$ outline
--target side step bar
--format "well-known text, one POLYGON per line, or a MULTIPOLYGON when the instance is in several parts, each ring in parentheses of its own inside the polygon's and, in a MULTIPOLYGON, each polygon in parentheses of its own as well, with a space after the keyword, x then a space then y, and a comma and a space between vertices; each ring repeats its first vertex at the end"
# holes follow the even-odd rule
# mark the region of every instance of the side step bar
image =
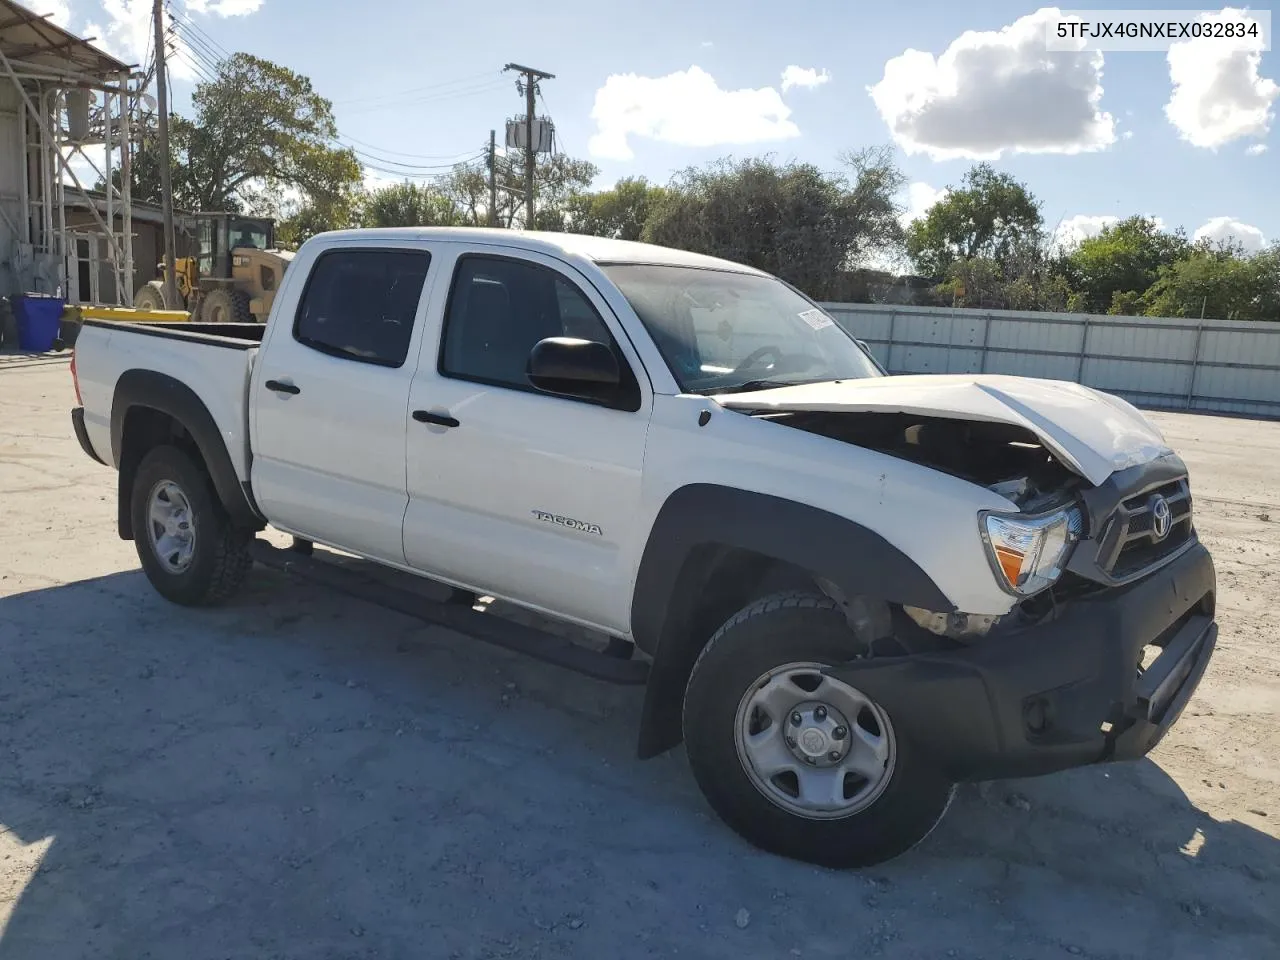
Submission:
POLYGON ((549 633, 462 606, 433 601, 407 590, 382 583, 357 571, 343 568, 322 559, 323 550, 313 554, 278 548, 259 538, 254 538, 249 551, 256 562, 357 598, 407 615, 599 680, 626 685, 642 685, 648 680, 649 664, 640 660, 627 660, 591 650, 549 633))

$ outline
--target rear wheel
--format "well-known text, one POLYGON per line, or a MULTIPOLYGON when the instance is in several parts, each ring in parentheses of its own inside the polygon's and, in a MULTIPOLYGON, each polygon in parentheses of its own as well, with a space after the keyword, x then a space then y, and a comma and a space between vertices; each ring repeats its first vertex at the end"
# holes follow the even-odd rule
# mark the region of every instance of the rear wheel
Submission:
POLYGON ((756 846, 781 855, 831 867, 867 866, 902 854, 930 834, 949 806, 954 786, 897 732, 887 710, 861 690, 822 673, 825 667, 857 657, 859 650, 841 609, 827 597, 806 593, 784 593, 760 600, 739 611, 713 636, 694 667, 685 695, 684 739, 694 775, 712 807, 727 824, 756 846))
POLYGON ((249 323, 254 321, 250 308, 250 301, 248 295, 242 291, 226 287, 217 287, 204 294, 201 307, 201 318, 204 323, 249 323))
POLYGON ((209 479, 186 452, 174 446, 159 446, 146 453, 135 474, 130 505, 135 545, 143 570, 157 591, 172 602, 189 606, 212 606, 223 602, 238 590, 252 564, 248 549, 251 533, 235 528, 213 492, 209 479))

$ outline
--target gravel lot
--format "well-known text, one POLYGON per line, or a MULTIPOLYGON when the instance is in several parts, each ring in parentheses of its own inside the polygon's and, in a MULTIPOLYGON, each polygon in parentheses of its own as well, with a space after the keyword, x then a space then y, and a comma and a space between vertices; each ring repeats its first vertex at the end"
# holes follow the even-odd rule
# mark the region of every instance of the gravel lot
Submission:
POLYGON ((115 474, 83 456, 68 423, 73 396, 65 358, 0 357, 0 922, 0 959, 123 958, 688 957, 1269 958, 1280 956, 1280 510, 1280 424, 1169 414, 1157 418, 1192 469, 1201 531, 1220 565, 1220 650, 1185 717, 1147 761, 964 789, 941 827, 917 851, 873 871, 834 873, 757 853, 717 822, 697 792, 680 750, 644 764, 633 758, 641 690, 611 688, 259 569, 237 602, 212 612, 187 612, 161 601, 140 574, 132 545, 115 537, 115 474))

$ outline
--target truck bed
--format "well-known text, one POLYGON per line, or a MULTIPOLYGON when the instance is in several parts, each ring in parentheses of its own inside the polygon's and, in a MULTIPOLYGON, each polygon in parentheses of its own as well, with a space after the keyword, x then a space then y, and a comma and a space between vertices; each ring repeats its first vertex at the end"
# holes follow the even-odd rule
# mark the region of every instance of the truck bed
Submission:
POLYGON ((261 343, 266 324, 256 323, 208 323, 179 321, 175 322, 133 322, 85 320, 82 326, 99 326, 108 329, 127 329, 132 332, 168 337, 176 333, 183 339, 197 340, 225 345, 225 341, 234 341, 233 346, 241 346, 261 343))
POLYGON ((258 323, 212 324, 181 322, 132 322, 85 320, 75 342, 78 376, 84 410, 85 429, 95 452, 104 462, 112 463, 111 420, 117 385, 128 371, 147 371, 167 376, 191 389, 207 408, 225 442, 240 480, 248 479, 246 392, 265 326, 258 323))

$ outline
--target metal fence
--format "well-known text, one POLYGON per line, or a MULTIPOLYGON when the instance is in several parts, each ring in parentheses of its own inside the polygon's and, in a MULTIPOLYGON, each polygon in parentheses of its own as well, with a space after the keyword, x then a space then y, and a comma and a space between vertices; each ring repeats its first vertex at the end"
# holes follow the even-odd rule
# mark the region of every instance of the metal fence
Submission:
POLYGON ((833 303, 823 305, 851 334, 866 342, 879 361, 893 373, 999 373, 1074 381, 1115 394, 1146 408, 1231 413, 1280 419, 1280 323, 1198 320, 833 303))

